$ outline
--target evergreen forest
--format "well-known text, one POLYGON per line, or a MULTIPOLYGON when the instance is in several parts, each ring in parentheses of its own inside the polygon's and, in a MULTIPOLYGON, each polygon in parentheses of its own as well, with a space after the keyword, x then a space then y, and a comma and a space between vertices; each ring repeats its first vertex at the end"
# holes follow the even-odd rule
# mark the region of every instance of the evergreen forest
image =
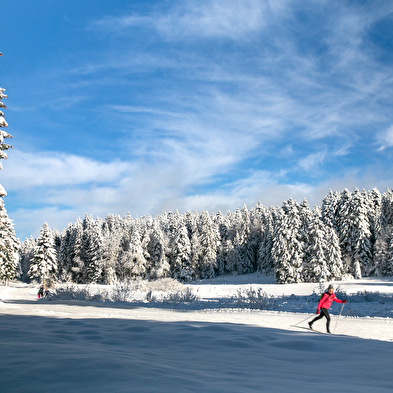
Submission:
POLYGON ((258 271, 263 274, 274 275, 277 283, 322 282, 372 276, 393 276, 393 192, 388 189, 382 194, 375 188, 370 191, 355 189, 351 193, 347 188, 340 192, 329 191, 322 204, 311 209, 305 198, 300 204, 292 199, 285 201, 281 207, 266 207, 259 203, 250 209, 245 205, 233 212, 210 214, 206 211, 181 214, 177 211, 163 214, 153 218, 149 216, 133 218, 129 213, 123 217, 108 214, 104 219, 86 214, 82 221, 79 217, 74 224, 70 223, 60 234, 57 230, 52 233, 45 222, 39 239, 26 238, 20 248, 20 279, 29 280, 37 253, 43 242, 41 237, 56 256, 57 266, 52 269, 52 279, 62 282, 111 284, 115 282, 140 278, 150 280, 169 277, 182 281, 211 278, 226 274, 244 274, 258 271))

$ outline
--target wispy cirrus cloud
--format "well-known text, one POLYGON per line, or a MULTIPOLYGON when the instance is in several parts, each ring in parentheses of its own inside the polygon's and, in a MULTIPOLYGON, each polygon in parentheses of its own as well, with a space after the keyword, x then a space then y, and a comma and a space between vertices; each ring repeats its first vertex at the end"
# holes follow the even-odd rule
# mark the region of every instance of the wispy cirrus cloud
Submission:
POLYGON ((243 38, 249 33, 261 30, 268 20, 271 13, 271 8, 268 3, 255 0, 248 0, 240 2, 226 2, 216 0, 212 1, 186 1, 175 5, 164 12, 160 9, 155 9, 150 15, 139 15, 107 16, 91 23, 90 28, 103 28, 118 33, 130 28, 145 28, 156 31, 167 39, 172 40, 195 39, 195 37, 216 38, 223 37, 233 39, 243 38))
POLYGON ((378 151, 382 151, 393 146, 393 125, 386 130, 376 135, 377 142, 380 146, 378 150, 378 151))
POLYGON ((326 151, 321 151, 309 155, 299 160, 298 165, 302 170, 312 173, 314 173, 318 172, 319 166, 322 165, 324 160, 326 156, 326 151))
POLYGON ((42 186, 49 186, 53 187, 60 186, 75 185, 87 183, 98 183, 111 182, 122 177, 124 173, 130 170, 131 164, 122 162, 112 162, 108 163, 100 162, 88 158, 70 154, 50 152, 29 153, 16 150, 12 155, 12 159, 7 164, 7 170, 1 175, 4 182, 10 190, 16 190, 42 186))

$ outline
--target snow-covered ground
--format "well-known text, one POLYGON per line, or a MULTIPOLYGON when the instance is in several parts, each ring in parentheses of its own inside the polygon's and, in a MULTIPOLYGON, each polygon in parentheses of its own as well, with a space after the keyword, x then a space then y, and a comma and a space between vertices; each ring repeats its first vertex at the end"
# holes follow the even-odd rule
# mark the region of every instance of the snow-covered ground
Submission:
MULTIPOLYGON (((393 280, 389 278, 373 278, 337 283, 340 287, 337 297, 347 294, 348 302, 339 318, 340 304, 333 304, 331 310, 333 335, 321 334, 294 327, 298 322, 303 327, 315 314, 319 290, 318 284, 275 285, 271 277, 253 274, 242 276, 229 276, 191 283, 185 286, 198 296, 198 300, 190 303, 176 303, 159 300, 161 293, 153 294, 158 300, 154 302, 146 302, 146 288, 135 294, 132 303, 94 302, 67 300, 37 300, 37 286, 13 283, 8 287, 0 287, 0 392, 224 392, 387 392, 392 390, 391 361, 393 354, 393 280), (252 287, 256 290, 260 287, 271 301, 268 310, 253 310, 238 307, 235 301, 239 289, 244 291, 252 287)), ((315 326, 325 332, 325 323, 322 319, 315 326)), ((90 287, 91 291, 108 290, 108 287, 90 287)))

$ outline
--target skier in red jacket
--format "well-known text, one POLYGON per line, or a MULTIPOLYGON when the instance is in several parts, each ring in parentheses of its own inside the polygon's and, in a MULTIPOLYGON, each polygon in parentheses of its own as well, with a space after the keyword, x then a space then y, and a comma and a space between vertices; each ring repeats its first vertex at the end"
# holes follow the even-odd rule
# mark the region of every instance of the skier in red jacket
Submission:
POLYGON ((327 321, 326 325, 327 329, 327 333, 330 333, 330 316, 328 310, 330 307, 333 301, 337 302, 338 303, 344 303, 348 302, 345 300, 341 300, 337 299, 337 298, 334 293, 333 294, 334 289, 333 285, 329 285, 327 292, 324 293, 321 297, 318 304, 316 314, 320 314, 310 322, 308 323, 311 330, 312 328, 312 324, 316 321, 324 317, 326 317, 327 321))

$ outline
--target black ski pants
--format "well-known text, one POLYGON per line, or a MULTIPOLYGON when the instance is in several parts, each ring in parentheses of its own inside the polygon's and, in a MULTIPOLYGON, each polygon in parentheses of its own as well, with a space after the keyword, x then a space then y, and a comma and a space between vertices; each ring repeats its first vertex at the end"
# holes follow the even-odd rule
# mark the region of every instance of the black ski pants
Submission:
POLYGON ((330 316, 328 311, 329 310, 325 308, 321 308, 321 311, 319 315, 311 321, 311 325, 312 324, 316 321, 323 318, 324 317, 326 317, 327 321, 326 324, 327 332, 331 333, 330 332, 330 316))

